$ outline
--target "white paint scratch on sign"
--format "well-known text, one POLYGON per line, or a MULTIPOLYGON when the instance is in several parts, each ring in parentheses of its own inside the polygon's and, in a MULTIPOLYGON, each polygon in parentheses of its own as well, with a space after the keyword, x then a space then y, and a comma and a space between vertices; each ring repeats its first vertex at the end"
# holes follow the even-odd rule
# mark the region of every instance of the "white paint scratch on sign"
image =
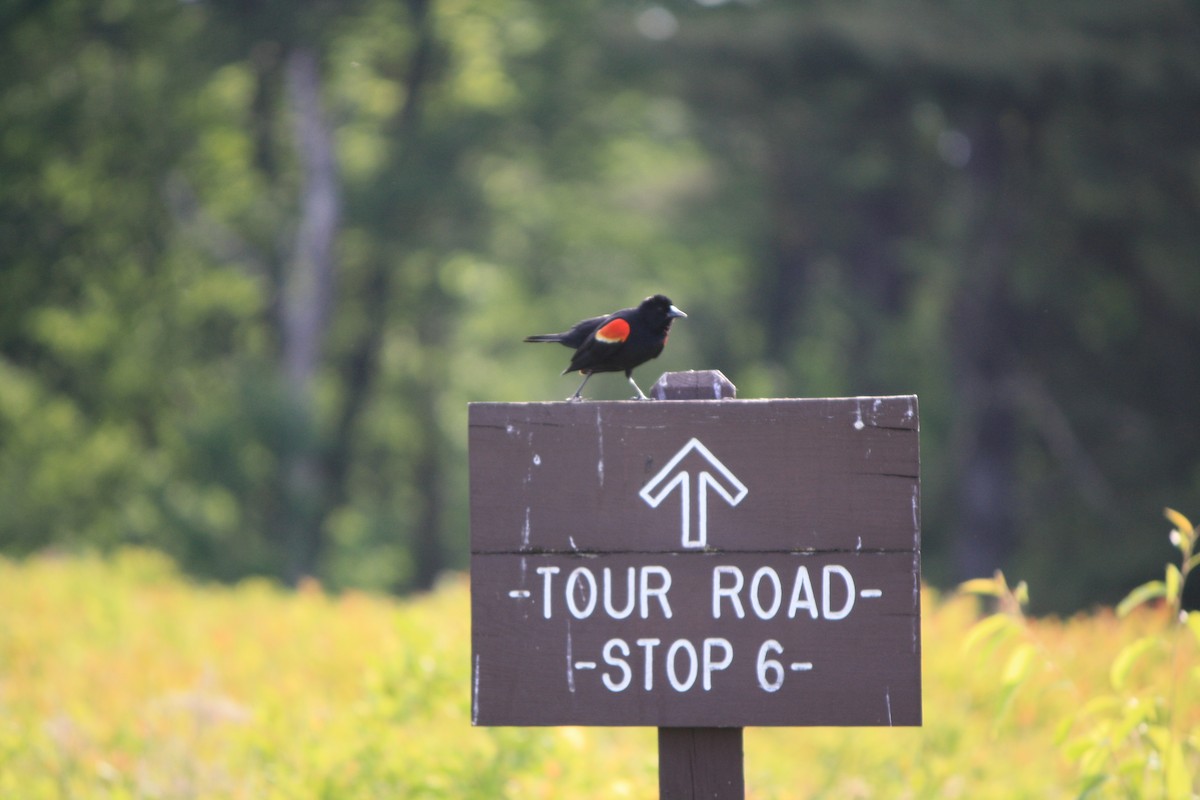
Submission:
POLYGON ((598 453, 597 470, 600 487, 604 486, 604 443, 603 428, 600 407, 596 408, 596 421, 598 445, 598 453))
POLYGON ((570 622, 568 619, 567 625, 566 648, 567 676, 568 689, 571 694, 575 694, 575 685, 573 669, 574 668, 572 650, 572 638, 570 622))
POLYGON ((473 687, 472 708, 472 723, 476 725, 478 720, 479 702, 480 670, 480 656, 477 653, 474 664, 473 687))

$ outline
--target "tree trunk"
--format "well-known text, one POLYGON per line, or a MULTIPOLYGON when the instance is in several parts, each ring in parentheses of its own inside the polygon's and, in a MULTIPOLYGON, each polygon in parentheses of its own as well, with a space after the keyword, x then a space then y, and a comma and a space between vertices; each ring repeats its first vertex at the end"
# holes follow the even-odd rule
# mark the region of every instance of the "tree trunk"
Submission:
POLYGON ((1014 335, 1009 283, 1019 212, 1013 165, 999 132, 998 115, 985 115, 971 135, 972 155, 967 171, 966 201, 971 217, 962 241, 960 285, 950 321, 954 384, 958 412, 955 449, 958 472, 954 550, 956 571, 961 579, 991 575, 996 569, 1005 567, 1016 548, 1016 416, 1007 387, 1013 368, 1014 335))
POLYGON ((306 435, 283 455, 282 478, 284 485, 287 578, 294 582, 314 573, 321 554, 325 482, 315 436, 314 383, 332 304, 334 270, 333 249, 340 216, 339 186, 331 133, 322 112, 320 99, 321 79, 317 54, 311 47, 297 46, 288 54, 285 77, 303 183, 293 259, 281 292, 281 356, 285 384, 306 435))

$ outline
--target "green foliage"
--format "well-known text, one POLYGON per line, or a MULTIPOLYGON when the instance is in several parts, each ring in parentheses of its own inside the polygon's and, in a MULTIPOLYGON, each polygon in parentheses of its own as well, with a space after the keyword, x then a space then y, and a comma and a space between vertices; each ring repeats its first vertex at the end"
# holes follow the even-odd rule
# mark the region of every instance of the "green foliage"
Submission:
POLYGON ((1191 572, 1200 562, 1200 555, 1194 555, 1197 533, 1189 519, 1172 508, 1166 508, 1164 514, 1173 525, 1169 538, 1171 544, 1180 551, 1180 565, 1167 563, 1165 580, 1161 581, 1152 581, 1135 588, 1117 607, 1117 613, 1123 616, 1133 609, 1150 601, 1160 599, 1164 600, 1169 613, 1175 617, 1182 613, 1184 587, 1191 572))
MULTIPOLYGON (((108 557, 45 557, 0 562, 0 795, 32 799, 65 797, 254 798, 653 798, 657 785, 654 731, 643 729, 470 727, 469 590, 464 576, 450 576, 431 593, 402 600, 356 592, 329 595, 313 582, 289 592, 259 578, 223 587, 189 582, 161 553, 121 549, 108 557)), ((924 727, 915 729, 751 729, 746 732, 745 754, 748 798, 835 797, 1074 797, 1191 798, 1200 785, 1200 614, 1166 617, 1164 607, 1132 609, 1123 617, 1106 610, 1064 621, 1023 617, 1026 592, 997 576, 945 597, 923 589, 924 727), (975 594, 999 605, 998 613, 979 619, 975 594)))
MULTIPOLYGON (((465 403, 475 400, 551 400, 571 392, 562 356, 519 340, 663 290, 691 315, 641 379, 669 369, 721 368, 747 397, 917 393, 921 396, 926 575, 948 585, 985 525, 1009 535, 985 560, 1031 579, 1046 609, 1116 600, 1161 554, 1123 533, 1166 496, 1200 500, 1193 401, 1200 389, 1197 248, 1196 10, 1176 1, 1134 6, 1122 0, 1052 4, 1031 13, 1026 3, 699 3, 643 8, 609 0, 560 4, 505 0, 363 0, 353 3, 85 3, 57 0, 0 11, 0 550, 10 554, 143 543, 171 552, 190 573, 224 579, 289 574, 299 520, 311 521, 309 571, 332 585, 406 590, 429 583, 439 568, 466 565, 465 403), (317 53, 341 208, 332 301, 310 390, 297 393, 286 379, 281 315, 306 188, 286 76, 289 53, 301 45, 317 53), (297 489, 295 463, 316 464, 308 491, 297 489), (999 496, 996 514, 974 504, 999 496)), ((601 400, 626 397, 624 382, 599 378, 588 386, 601 400)))
POLYGON ((1197 533, 1188 519, 1171 508, 1165 514, 1174 526, 1169 540, 1180 551, 1183 568, 1168 563, 1166 580, 1148 582, 1133 590, 1116 608, 1118 618, 1137 618, 1139 608, 1160 600, 1160 607, 1143 612, 1108 662, 1107 686, 1091 686, 1068 665, 1058 661, 1037 626, 1024 618, 1021 609, 1029 600, 1022 587, 1012 591, 998 572, 994 579, 969 581, 962 590, 998 599, 1001 610, 976 624, 964 641, 964 651, 979 653, 981 646, 1006 652, 997 725, 1010 716, 1015 692, 1041 693, 1033 702, 1046 702, 1050 695, 1070 695, 1076 702, 1055 724, 1054 742, 1062 756, 1075 766, 1078 797, 1191 798, 1200 788, 1200 717, 1196 712, 1196 700, 1200 695, 1200 671, 1195 665, 1200 646, 1200 612, 1181 610, 1184 583, 1195 562, 1193 552, 1197 533))

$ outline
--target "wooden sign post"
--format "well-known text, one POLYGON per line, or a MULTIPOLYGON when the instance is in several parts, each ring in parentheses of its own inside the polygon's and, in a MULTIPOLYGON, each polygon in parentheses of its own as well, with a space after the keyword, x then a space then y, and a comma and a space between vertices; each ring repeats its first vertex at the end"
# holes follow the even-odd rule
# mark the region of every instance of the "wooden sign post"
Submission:
MULTIPOLYGON (((744 800, 744 760, 743 727, 658 727, 659 781, 660 800, 691 800, 695 798, 711 798, 715 800, 744 800)), ((651 389, 651 397, 657 400, 718 400, 736 398, 736 388, 719 370, 683 373, 665 373, 651 389)))
POLYGON ((468 413, 471 493, 472 721, 478 725, 637 725, 659 727, 661 796, 742 798, 741 728, 750 725, 921 725, 919 460, 917 402, 913 396, 826 399, 730 400, 733 388, 718 372, 666 374, 651 394, 674 402, 475 403, 468 413))

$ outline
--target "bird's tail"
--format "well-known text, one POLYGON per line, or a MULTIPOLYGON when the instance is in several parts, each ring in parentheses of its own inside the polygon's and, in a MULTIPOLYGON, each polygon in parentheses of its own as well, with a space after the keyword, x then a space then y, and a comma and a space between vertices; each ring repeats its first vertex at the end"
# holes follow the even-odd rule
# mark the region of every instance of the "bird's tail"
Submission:
POLYGON ((523 342, 561 342, 564 334, 560 333, 556 333, 552 334, 543 334, 531 335, 524 338, 523 342))

